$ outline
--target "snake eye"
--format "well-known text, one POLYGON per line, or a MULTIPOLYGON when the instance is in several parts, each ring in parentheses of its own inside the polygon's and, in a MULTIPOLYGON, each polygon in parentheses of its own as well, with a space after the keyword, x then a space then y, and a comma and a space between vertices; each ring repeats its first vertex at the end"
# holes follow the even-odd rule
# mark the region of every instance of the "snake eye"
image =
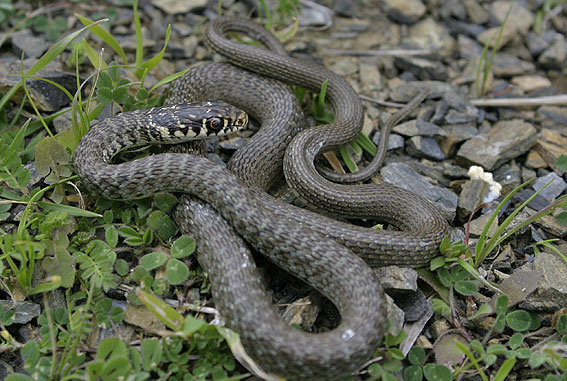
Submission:
POLYGON ((211 118, 208 122, 208 127, 212 129, 213 130, 219 130, 224 124, 222 119, 217 117, 213 117, 215 118, 211 118))

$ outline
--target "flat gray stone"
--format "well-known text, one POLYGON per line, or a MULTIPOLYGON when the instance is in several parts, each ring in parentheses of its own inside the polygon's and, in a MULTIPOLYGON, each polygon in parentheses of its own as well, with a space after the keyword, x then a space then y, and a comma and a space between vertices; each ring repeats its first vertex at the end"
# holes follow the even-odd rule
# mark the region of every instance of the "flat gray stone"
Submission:
POLYGON ((0 304, 2 305, 4 311, 11 309, 15 312, 14 317, 14 324, 24 324, 39 316, 41 312, 41 307, 39 304, 27 301, 16 302, 9 300, 0 300, 0 304))
POLYGON ((413 291, 417 290, 417 280, 418 274, 414 269, 395 266, 388 266, 373 269, 375 275, 383 287, 387 289, 409 290, 413 291))
POLYGON ((409 165, 402 163, 391 163, 383 167, 380 172, 382 179, 386 182, 414 192, 427 199, 432 202, 446 219, 451 220, 455 217, 458 199, 457 195, 446 189, 429 183, 425 178, 415 171, 409 165))
POLYGON ((189 12, 195 9, 207 7, 207 0, 152 0, 151 4, 160 9, 164 12, 168 14, 184 14, 189 12))
POLYGON ((552 182, 538 194, 546 199, 546 200, 551 201, 557 198, 567 187, 567 183, 558 175, 554 172, 552 172, 547 175, 539 178, 532 183, 532 188, 537 191, 543 188, 543 186, 549 182, 552 182))
POLYGON ((457 153, 457 160, 466 165, 474 164, 482 166, 486 170, 491 171, 497 168, 503 164, 525 153, 536 144, 537 136, 537 131, 531 124, 520 120, 510 120, 496 123, 487 134, 481 134, 465 142, 461 147, 457 153))
POLYGON ((447 136, 447 132, 435 124, 419 119, 415 119, 398 125, 394 127, 392 131, 401 135, 410 137, 417 136, 426 136, 430 137, 439 136, 447 136))
POLYGON ((541 54, 538 60, 541 65, 547 68, 555 68, 559 69, 563 67, 567 58, 567 41, 565 37, 561 34, 557 33, 554 37, 552 44, 541 54))
POLYGON ((460 220, 464 220, 468 218, 482 202, 484 198, 488 193, 489 186, 487 182, 480 180, 468 180, 463 184, 461 192, 459 196, 457 214, 460 220))
POLYGON ((415 136, 410 138, 407 142, 406 146, 406 150, 409 155, 416 157, 429 159, 439 161, 444 160, 445 156, 440 147, 438 143, 435 139, 430 137, 415 136))
POLYGON ((21 52, 25 52, 25 58, 37 58, 41 57, 44 52, 49 48, 50 44, 46 39, 38 36, 33 35, 29 29, 24 29, 19 31, 14 32, 12 36, 12 44, 15 49, 16 53, 21 54, 21 52))
POLYGON ((496 77, 508 77, 520 75, 533 73, 536 69, 535 65, 531 62, 526 61, 519 59, 519 58, 508 53, 498 52, 494 59, 492 68, 493 72, 496 77))
MULTIPOLYGON (((402 148, 404 147, 404 138, 400 135, 392 133, 391 133, 388 139, 388 146, 387 151, 402 148)), ((378 130, 374 135, 372 139, 373 143, 378 146, 380 139, 380 133, 378 130)))
POLYGON ((532 267, 532 270, 540 274, 542 278, 539 283, 538 288, 535 293, 531 294, 519 307, 532 310, 557 310, 567 306, 567 264, 558 255, 542 252, 536 255, 532 265, 527 267, 532 267))
POLYGON ((388 16, 391 19, 404 24, 412 24, 419 20, 426 12, 426 6, 419 0, 406 0, 402 1, 398 0, 386 0, 381 3, 382 8, 388 16))

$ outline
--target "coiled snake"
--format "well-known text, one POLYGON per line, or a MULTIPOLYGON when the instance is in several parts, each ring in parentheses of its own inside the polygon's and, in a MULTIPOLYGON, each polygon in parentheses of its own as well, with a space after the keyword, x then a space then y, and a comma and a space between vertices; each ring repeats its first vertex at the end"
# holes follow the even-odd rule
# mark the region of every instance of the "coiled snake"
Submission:
POLYGON ((112 156, 129 146, 151 143, 173 143, 205 134, 223 134, 244 125, 247 119, 240 110, 220 102, 180 105, 122 114, 98 122, 82 139, 75 153, 75 168, 83 183, 90 191, 108 198, 138 198, 165 191, 183 192, 176 215, 180 228, 194 235, 198 242, 199 261, 210 276, 215 304, 230 327, 239 333, 246 350, 266 371, 291 379, 336 379, 354 372, 370 358, 378 345, 385 326, 383 292, 363 258, 373 265, 400 264, 414 266, 423 265, 435 255, 440 241, 447 231, 447 223, 432 205, 417 195, 389 185, 342 185, 329 182, 318 174, 313 163, 318 153, 353 139, 361 131, 362 109, 355 92, 342 78, 324 68, 288 57, 275 37, 251 22, 222 18, 212 22, 206 32, 207 42, 231 62, 261 75, 255 75, 227 64, 197 66, 172 86, 168 104, 180 104, 201 99, 221 100, 245 109, 264 126, 228 164, 232 172, 201 157, 174 153, 159 154, 120 164, 111 164, 112 156), (331 331, 314 335, 300 331, 285 324, 271 306, 271 302, 244 241, 281 267, 312 285, 335 304, 341 316, 341 323, 331 331), (334 124, 301 130, 302 116, 293 93, 283 83, 261 76, 262 74, 318 92, 324 80, 328 80, 327 95, 335 114, 334 124), (265 193, 281 173, 282 159, 286 180, 295 195, 312 208, 343 218, 373 218, 396 225, 402 231, 380 231, 355 226, 282 203, 265 193), (232 42, 224 36, 229 32, 244 33, 268 47, 264 49, 232 42))

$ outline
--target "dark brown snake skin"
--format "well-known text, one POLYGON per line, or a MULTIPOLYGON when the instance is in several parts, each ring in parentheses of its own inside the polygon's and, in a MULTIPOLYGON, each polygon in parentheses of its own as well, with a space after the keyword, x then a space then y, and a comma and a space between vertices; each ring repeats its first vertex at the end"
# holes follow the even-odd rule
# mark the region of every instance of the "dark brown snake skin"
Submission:
MULTIPOLYGON (((213 22, 207 31, 207 39, 215 50, 222 50, 229 60, 244 60, 239 65, 286 82, 299 84, 317 92, 324 79, 329 79, 328 96, 335 112, 335 123, 329 126, 312 128, 298 134, 286 152, 284 148, 301 127, 302 118, 293 94, 281 83, 224 64, 218 65, 205 64, 194 68, 172 87, 169 103, 180 103, 202 99, 223 100, 247 111, 262 124, 262 129, 231 160, 229 167, 240 179, 224 169, 200 157, 169 153, 152 156, 121 164, 110 164, 110 158, 127 146, 147 143, 152 137, 162 143, 164 131, 146 119, 151 111, 123 114, 107 119, 93 127, 81 142, 75 153, 75 167, 83 182, 91 191, 110 198, 136 198, 163 191, 182 192, 195 197, 181 197, 176 217, 181 229, 194 235, 198 242, 199 261, 210 276, 215 304, 229 327, 238 332, 247 351, 266 371, 291 379, 339 379, 358 370, 372 355, 380 341, 385 325, 383 293, 368 266, 351 252, 349 248, 374 265, 401 264, 415 266, 427 263, 436 253, 440 241, 447 231, 447 225, 433 206, 414 194, 388 185, 360 185, 352 186, 332 184, 316 173, 312 162, 318 152, 341 144, 357 135, 362 121, 362 111, 356 94, 344 80, 326 69, 289 58, 276 40, 262 28, 245 21, 220 19, 213 22), (243 240, 281 267, 312 285, 336 305, 341 315, 341 324, 331 331, 314 335, 290 327, 283 322, 271 305, 271 300, 243 240), (279 202, 265 192, 280 175, 284 153, 286 178, 296 195, 313 207, 341 217, 372 218, 391 223, 408 231, 382 231, 353 226, 279 202), (242 32, 263 43, 273 51, 233 43, 223 36, 229 31, 242 32)), ((229 109, 227 118, 238 120, 238 111, 229 109)))

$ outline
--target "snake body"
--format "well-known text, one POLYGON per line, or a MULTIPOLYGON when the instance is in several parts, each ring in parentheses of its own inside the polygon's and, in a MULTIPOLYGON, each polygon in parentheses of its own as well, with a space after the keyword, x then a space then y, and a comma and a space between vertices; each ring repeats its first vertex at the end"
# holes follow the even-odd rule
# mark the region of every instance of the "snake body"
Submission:
MULTIPOLYGON (((201 66, 193 69, 172 88, 171 104, 211 96, 244 108, 263 123, 267 120, 280 120, 279 110, 292 116, 276 129, 278 138, 274 142, 260 134, 259 141, 241 151, 230 163, 231 170, 239 177, 201 157, 169 153, 152 156, 120 164, 111 164, 112 157, 128 146, 156 142, 174 142, 173 136, 181 136, 179 118, 174 117, 173 130, 167 132, 153 122, 165 117, 163 110, 121 114, 98 123, 83 138, 75 153, 75 167, 84 184, 92 191, 109 198, 136 198, 163 191, 182 192, 194 197, 181 199, 176 215, 182 229, 194 233, 198 241, 199 261, 210 275, 215 304, 229 325, 238 332, 248 352, 266 371, 292 379, 336 379, 354 372, 370 358, 379 343, 385 325, 383 293, 366 264, 348 248, 374 264, 402 263, 412 265, 423 264, 434 255, 447 226, 434 207, 418 196, 391 186, 351 186, 332 184, 317 174, 312 161, 320 151, 341 144, 339 134, 351 139, 358 134, 362 113, 355 93, 344 80, 319 66, 302 63, 287 56, 277 41, 261 28, 246 22, 222 19, 211 24, 206 37, 215 50, 223 50, 229 60, 240 60, 239 55, 244 55, 246 68, 291 83, 298 83, 317 91, 325 79, 329 80, 328 95, 336 114, 335 124, 324 129, 310 129, 293 136, 300 129, 301 117, 284 97, 285 90, 272 90, 278 82, 227 65, 201 66), (315 335, 299 331, 284 324, 273 309, 243 239, 281 267, 312 285, 336 305, 341 316, 341 324, 331 331, 315 335), (285 158, 285 176, 296 195, 314 206, 336 216, 376 218, 413 231, 409 232, 375 231, 332 220, 315 213, 284 204, 274 199, 264 191, 281 172, 281 161, 285 158), (235 29, 260 41, 271 50, 240 46, 235 52, 224 34, 235 29), (190 87, 195 89, 190 96, 183 92, 190 87), (285 147, 291 139, 291 147, 284 153, 285 147), (259 161, 253 154, 263 155, 259 161), (315 191, 303 189, 315 186, 315 191)), ((230 109, 222 120, 235 121, 244 119, 238 110, 230 109)), ((187 113, 197 116, 197 123, 203 125, 203 118, 196 111, 187 113)), ((181 106, 166 106, 175 112, 181 106)), ((184 139, 188 137, 188 130, 183 127, 184 139)))

